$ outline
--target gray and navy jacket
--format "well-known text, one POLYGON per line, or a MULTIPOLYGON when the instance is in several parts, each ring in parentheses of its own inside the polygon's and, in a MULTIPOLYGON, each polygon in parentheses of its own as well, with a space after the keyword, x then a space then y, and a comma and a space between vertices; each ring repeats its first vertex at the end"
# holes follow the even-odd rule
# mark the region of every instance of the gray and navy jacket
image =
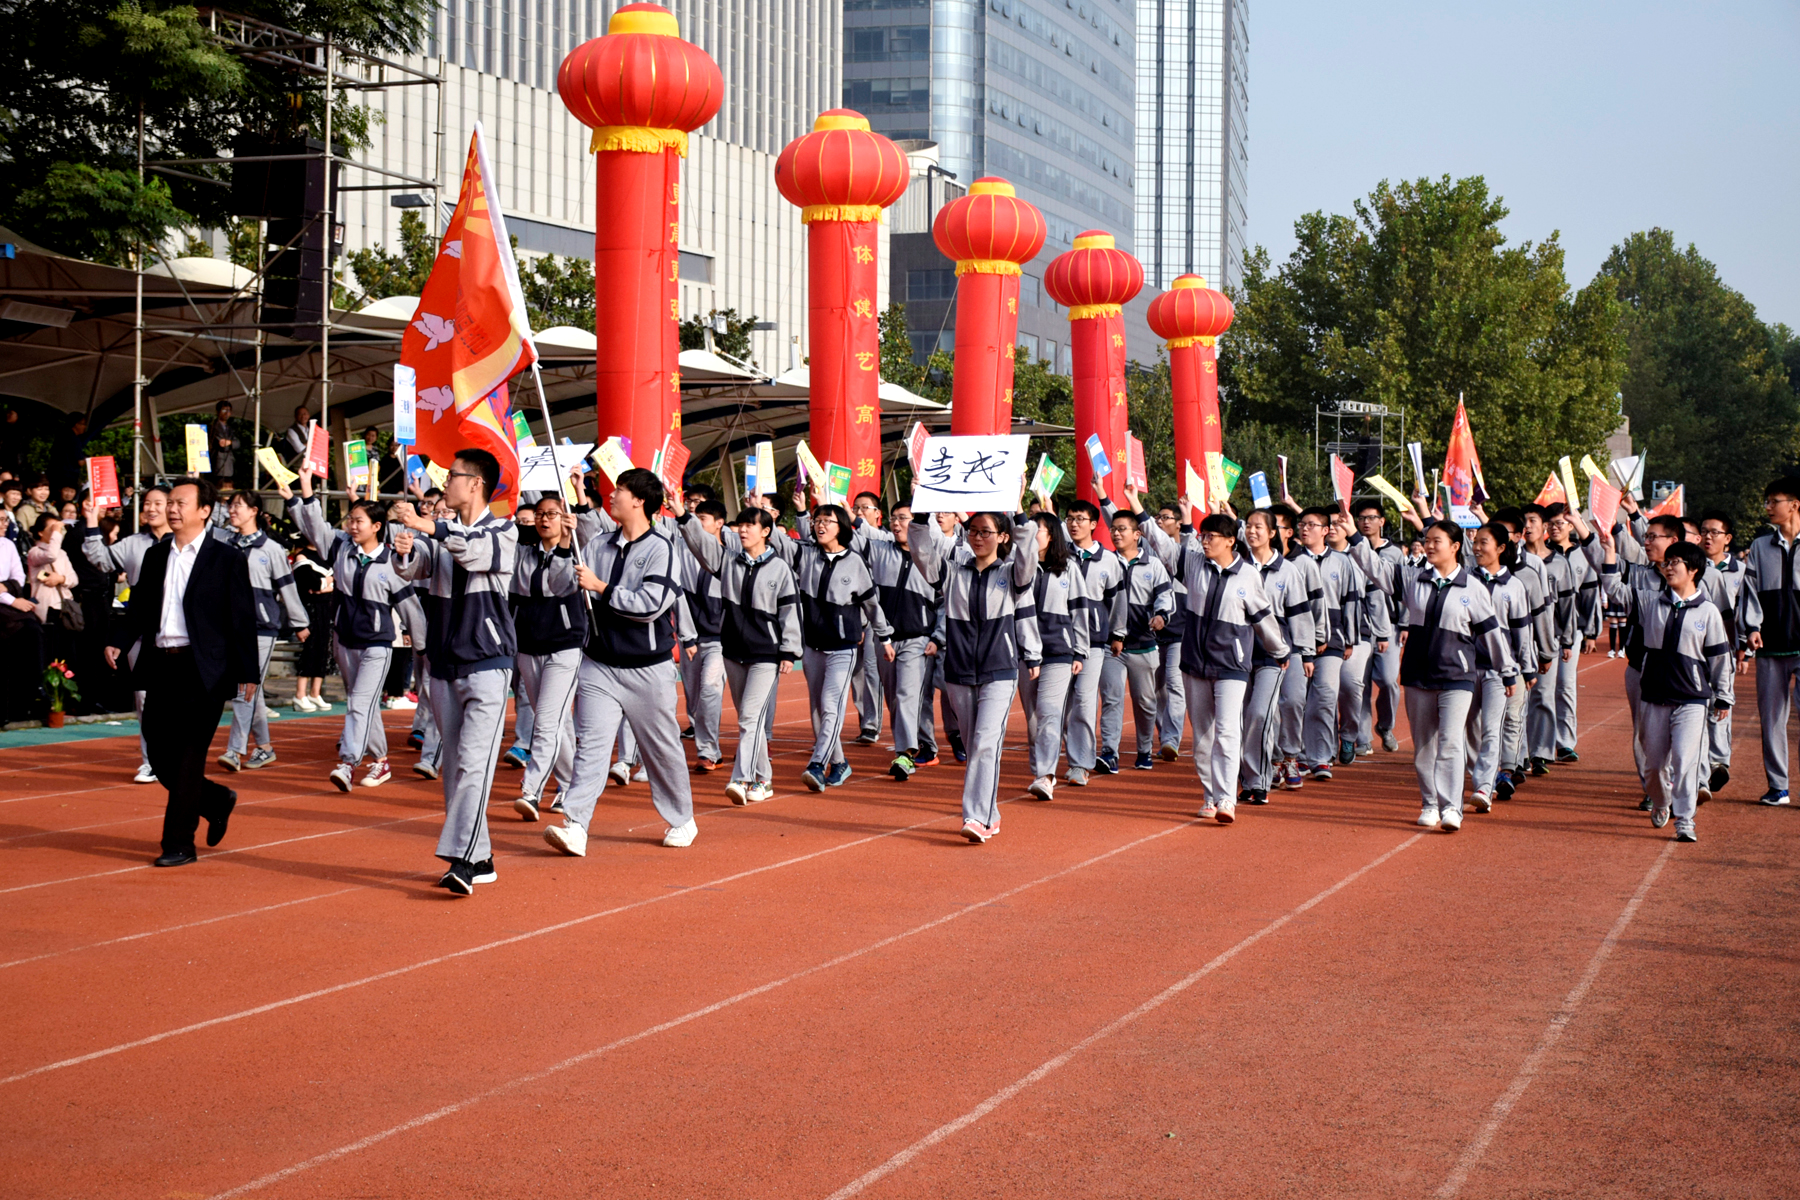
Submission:
POLYGON ((1509 687, 1516 682, 1525 663, 1533 662, 1531 601, 1524 582, 1504 566, 1498 573, 1492 574, 1478 566, 1469 569, 1474 578, 1486 587, 1500 628, 1504 630, 1512 651, 1513 672, 1503 672, 1499 664, 1495 663, 1484 642, 1478 642, 1476 646, 1477 665, 1482 671, 1496 675, 1509 687))
MULTIPOLYGON (((1320 594, 1315 606, 1315 619, 1324 649, 1341 652, 1354 646, 1360 640, 1360 630, 1357 626, 1358 606, 1368 582, 1369 572, 1362 571, 1347 553, 1327 547, 1317 556, 1302 546, 1296 556, 1312 566, 1317 576, 1320 594)), ((1380 567, 1378 560, 1371 569, 1380 567)))
MULTIPOLYGON (((1541 672, 1542 665, 1557 657, 1554 614, 1543 590, 1548 577, 1543 571, 1515 565, 1510 574, 1525 594, 1530 619, 1528 653, 1517 663, 1524 679, 1535 679, 1541 672)), ((1516 564, 1521 564, 1526 552, 1518 548, 1515 557, 1516 564)))
MULTIPOLYGON (((1258 562, 1248 548, 1240 546, 1239 555, 1246 564, 1257 572, 1282 634, 1289 648, 1289 654, 1298 653, 1303 661, 1313 660, 1316 648, 1314 620, 1315 598, 1310 594, 1305 567, 1297 561, 1275 553, 1267 563, 1258 562)), ((1252 666, 1277 666, 1281 661, 1268 653, 1259 640, 1253 648, 1252 666)))
POLYGON ((686 539, 671 532, 677 552, 678 580, 681 584, 692 625, 692 642, 721 642, 725 608, 720 579, 706 570, 690 548, 686 539))
POLYGON ((95 527, 85 527, 80 546, 84 555, 95 568, 110 575, 115 572, 124 572, 126 586, 135 588, 146 554, 161 539, 145 531, 121 537, 109 546, 105 541, 103 532, 95 527))
POLYGON ((1578 647, 1581 635, 1575 599, 1575 581, 1570 571, 1569 558, 1553 550, 1547 557, 1541 557, 1527 547, 1521 547, 1518 553, 1516 572, 1537 571, 1550 615, 1551 638, 1547 645, 1539 645, 1540 659, 1557 657, 1561 649, 1578 647))
POLYGON ((1191 526, 1183 525, 1183 539, 1189 546, 1185 579, 1185 615, 1181 653, 1182 674, 1205 680, 1248 680, 1255 661, 1254 641, 1269 658, 1278 661, 1288 657, 1290 648, 1262 582, 1262 571, 1238 556, 1224 569, 1206 559, 1191 526))
POLYGON ((687 620, 682 613, 682 593, 677 574, 677 549, 666 527, 655 522, 634 540, 608 518, 602 522, 606 532, 584 537, 581 553, 583 562, 607 587, 591 599, 590 627, 584 653, 597 663, 616 668, 637 669, 671 662, 687 620))
MULTIPOLYGON (((1360 586, 1353 600, 1345 604, 1345 623, 1354 639, 1352 644, 1375 643, 1390 640, 1393 629, 1393 603, 1390 596, 1382 591, 1364 571, 1357 567, 1356 573, 1360 586)), ((1394 561, 1377 550, 1376 555, 1380 565, 1390 566, 1394 561)))
POLYGON ((1086 658, 1091 646, 1078 571, 1071 562, 1059 575, 1043 570, 1040 562, 1029 600, 1022 599, 1016 610, 1016 619, 1022 630, 1028 626, 1034 635, 1027 641, 1022 636, 1021 640, 1027 651, 1026 664, 1032 666, 1048 663, 1068 663, 1086 658))
POLYGON ((942 598, 940 591, 918 572, 907 549, 901 547, 891 532, 855 518, 851 548, 862 556, 877 588, 883 614, 890 624, 894 641, 930 638, 936 626, 942 598))
MULTIPOLYGON (((1186 561, 1190 551, 1186 543, 1178 537, 1171 537, 1163 530, 1153 514, 1146 511, 1139 513, 1142 544, 1155 557, 1161 561, 1169 577, 1174 598, 1175 619, 1166 619, 1165 627, 1154 635, 1158 647, 1179 643, 1182 637, 1185 588, 1184 584, 1186 561)), ((1100 504, 1104 519, 1109 527, 1117 511, 1116 506, 1108 499, 1100 504)))
POLYGON ((1487 588, 1467 570, 1459 568, 1453 576, 1443 577, 1429 564, 1404 569, 1396 577, 1378 569, 1375 553, 1360 532, 1350 537, 1350 555, 1376 579, 1384 591, 1402 598, 1407 636, 1401 659, 1401 686, 1436 690, 1473 690, 1482 669, 1476 645, 1486 650, 1486 661, 1505 678, 1517 677, 1506 629, 1502 629, 1487 588))
POLYGON ((1018 610, 1032 606, 1038 563, 1035 520, 1022 513, 1014 515, 1010 554, 997 557, 987 569, 976 569, 974 554, 965 546, 956 546, 937 529, 929 514, 915 512, 909 535, 909 552, 919 572, 943 591, 944 643, 943 678, 953 684, 975 686, 1002 680, 1016 680, 1027 650, 1042 652, 1024 639, 1036 639, 1036 629, 1019 629, 1018 610))
POLYGON ((296 496, 288 501, 289 514, 304 535, 316 546, 333 572, 336 613, 333 627, 338 643, 352 649, 394 645, 396 638, 395 608, 414 592, 408 577, 403 574, 391 549, 384 542, 373 555, 364 555, 347 533, 327 526, 318 498, 306 499, 296 496))
POLYGON ((400 570, 407 579, 430 581, 425 603, 427 623, 427 656, 432 677, 449 681, 487 670, 511 670, 518 651, 517 636, 508 601, 518 559, 518 526, 485 510, 473 525, 440 518, 431 536, 415 534, 412 552, 400 560, 400 570))
MULTIPOLYGON (((1576 640, 1571 645, 1579 645, 1579 638, 1595 639, 1601 632, 1602 616, 1600 598, 1601 593, 1599 571, 1592 566, 1583 541, 1572 541, 1568 548, 1550 544, 1553 555, 1559 557, 1566 563, 1574 593, 1574 605, 1576 640)), ((1597 542, 1597 537, 1590 532, 1587 542, 1597 542)))
MULTIPOLYGON (((771 544, 756 558, 749 557, 734 529, 723 527, 715 537, 690 515, 680 518, 679 527, 685 544, 693 558, 721 590, 722 602, 720 641, 723 657, 744 664, 800 660, 803 649, 799 596, 791 569, 771 544)), ((771 536, 785 538, 785 534, 777 528, 771 536)))
POLYGON ((588 630, 588 620, 577 574, 578 561, 573 546, 547 548, 535 538, 530 545, 519 545, 509 598, 519 654, 541 656, 584 646, 588 630))
MULTIPOLYGON (((1070 541, 1070 562, 1081 578, 1082 608, 1087 619, 1090 645, 1098 647, 1108 641, 1111 631, 1111 615, 1115 593, 1125 585, 1123 562, 1115 552, 1096 542, 1085 552, 1070 541)), ((1031 540, 1035 547, 1035 534, 1031 540)))
POLYGON ((776 529, 770 543, 793 572, 800 599, 803 641, 807 648, 824 652, 857 648, 863 641, 865 627, 874 630, 878 644, 890 642, 893 633, 880 604, 879 591, 862 556, 849 547, 829 555, 813 539, 796 540, 776 529))
POLYGON ((1616 563, 1601 566, 1607 597, 1614 605, 1630 613, 1640 631, 1643 654, 1639 687, 1641 702, 1665 705, 1709 704, 1718 709, 1729 709, 1735 700, 1730 642, 1718 607, 1698 590, 1687 600, 1679 599, 1658 574, 1652 587, 1647 574, 1622 572, 1616 563))
POLYGON ((1741 640, 1739 632, 1740 617, 1748 576, 1744 563, 1728 552, 1722 562, 1709 561, 1706 572, 1701 581, 1703 585, 1712 585, 1704 591, 1718 608, 1724 623, 1728 640, 1737 648, 1741 640))
POLYGON ((1159 643, 1156 629, 1152 628, 1152 619, 1160 614, 1166 627, 1176 619, 1175 597, 1169 573, 1162 560, 1155 556, 1147 545, 1140 543, 1137 557, 1127 560, 1118 556, 1124 572, 1124 583, 1114 593, 1110 619, 1110 640, 1123 642, 1124 653, 1139 654, 1155 651, 1159 643))
POLYGON ((247 560, 259 636, 272 637, 280 633, 284 625, 295 630, 309 627, 310 620, 299 593, 286 552, 261 530, 251 535, 239 535, 229 529, 213 530, 213 536, 243 553, 247 560))
POLYGON ((1800 565, 1796 560, 1800 540, 1785 542, 1779 530, 1772 529, 1751 542, 1744 559, 1745 575, 1739 607, 1739 633, 1743 638, 1759 632, 1763 644, 1759 655, 1782 656, 1800 654, 1800 599, 1796 587, 1800 565))

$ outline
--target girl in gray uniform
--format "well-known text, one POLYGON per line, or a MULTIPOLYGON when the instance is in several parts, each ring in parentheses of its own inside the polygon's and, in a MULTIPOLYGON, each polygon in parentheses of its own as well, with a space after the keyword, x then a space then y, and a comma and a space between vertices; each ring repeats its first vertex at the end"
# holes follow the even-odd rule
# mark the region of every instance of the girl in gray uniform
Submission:
POLYGON ((1313 622, 1314 605, 1301 564, 1284 556, 1276 516, 1265 510, 1254 510, 1242 522, 1243 558, 1256 570, 1289 651, 1283 659, 1270 654, 1258 640, 1253 647, 1250 686, 1245 700, 1239 800, 1254 805, 1267 805, 1269 789, 1279 786, 1277 748, 1280 719, 1278 704, 1284 689, 1284 680, 1291 675, 1299 679, 1298 692, 1303 701, 1304 683, 1314 669, 1315 639, 1313 622))
POLYGON ((1027 724, 1030 769, 1033 779, 1027 791, 1041 801, 1053 800, 1056 768, 1062 745, 1064 717, 1071 684, 1084 668, 1090 646, 1088 621, 1082 606, 1081 577, 1071 564, 1071 552, 1061 523, 1052 511, 1033 513, 1039 568, 1033 580, 1031 600, 1021 602, 1016 613, 1017 620, 1035 631, 1027 646, 1026 675, 1017 681, 1027 724))
POLYGON ((738 744, 725 795, 738 806, 767 801, 773 794, 769 748, 780 679, 791 672, 803 649, 798 594, 791 571, 769 543, 777 533, 772 515, 760 507, 741 508, 735 524, 713 533, 683 508, 683 502, 671 494, 670 503, 685 543, 702 569, 719 582, 722 605, 720 644, 724 673, 738 717, 738 744))
POLYGON ((309 620, 284 549, 269 538, 263 527, 266 522, 260 495, 254 492, 238 491, 227 508, 230 530, 215 530, 215 535, 244 554, 247 560, 257 619, 259 683, 251 701, 235 693, 231 703, 232 719, 226 752, 217 761, 234 773, 242 768, 260 769, 277 761, 270 737, 264 687, 274 646, 284 623, 296 630, 297 639, 303 642, 309 637, 309 620))
POLYGON ((337 606, 335 623, 337 663, 346 689, 346 716, 338 750, 339 762, 329 776, 334 785, 346 793, 352 786, 354 769, 369 755, 375 759, 360 782, 365 787, 379 786, 391 778, 385 730, 381 718, 381 692, 396 635, 395 607, 411 594, 411 584, 401 576, 384 539, 385 508, 368 500, 352 501, 343 531, 327 526, 319 502, 313 497, 310 473, 301 472, 299 499, 286 484, 279 489, 298 528, 318 547, 332 569, 337 606))
POLYGON ((575 752, 573 701, 589 622, 579 583, 571 520, 561 497, 548 493, 534 505, 536 539, 519 547, 509 596, 517 639, 518 688, 530 696, 535 718, 531 736, 531 752, 514 808, 525 821, 537 821, 544 790, 553 774, 560 792, 569 785, 575 752))
MULTIPOLYGON (((1475 649, 1479 676, 1469 716, 1467 735, 1470 745, 1471 803, 1478 814, 1490 811, 1495 794, 1507 716, 1515 701, 1522 702, 1524 689, 1517 686, 1518 676, 1505 674, 1478 643, 1475 649)), ((1514 666, 1530 660, 1531 601, 1522 582, 1511 573, 1515 555, 1508 529, 1495 521, 1475 531, 1467 544, 1476 564, 1473 574, 1487 589, 1499 624, 1511 643, 1514 666)))
POLYGON ((964 525, 966 547, 956 548, 932 525, 928 514, 914 512, 908 549, 920 573, 943 590, 945 630, 944 683, 964 736, 968 757, 962 801, 962 835, 975 844, 989 840, 999 829, 998 795, 1001 752, 1021 666, 1020 634, 1032 635, 1031 623, 1019 627, 1016 610, 1032 596, 1038 561, 1034 521, 1022 512, 1009 523, 1000 513, 978 512, 964 525))
POLYGON ((914 568, 909 548, 911 505, 894 505, 890 530, 857 517, 851 547, 865 559, 877 587, 883 614, 892 627, 893 661, 877 657, 878 676, 889 706, 895 754, 888 773, 897 781, 905 782, 916 770, 921 759, 929 761, 937 757, 928 684, 941 596, 914 568))

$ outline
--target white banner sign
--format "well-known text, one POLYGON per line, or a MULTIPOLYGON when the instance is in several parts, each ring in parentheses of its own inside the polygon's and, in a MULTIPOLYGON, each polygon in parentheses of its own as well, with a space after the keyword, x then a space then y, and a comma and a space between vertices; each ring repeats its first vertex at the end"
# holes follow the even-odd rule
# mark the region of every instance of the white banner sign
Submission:
POLYGON ((915 512, 961 512, 994 511, 1014 514, 1018 509, 1028 465, 1029 437, 1022 435, 985 435, 977 436, 934 436, 925 441, 911 505, 915 512))
POLYGON ((595 449, 594 443, 531 447, 521 451, 519 490, 561 494, 572 471, 582 464, 595 449))
POLYGON ((417 442, 416 403, 416 372, 413 367, 396 364, 393 370, 394 418, 394 437, 396 442, 411 445, 417 442))

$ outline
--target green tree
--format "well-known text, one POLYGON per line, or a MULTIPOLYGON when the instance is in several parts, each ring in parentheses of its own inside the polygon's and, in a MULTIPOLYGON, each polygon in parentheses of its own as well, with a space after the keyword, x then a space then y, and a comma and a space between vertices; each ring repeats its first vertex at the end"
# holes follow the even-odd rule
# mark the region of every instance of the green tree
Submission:
POLYGON ((923 382, 924 369, 914 361, 905 307, 897 304, 886 307, 878 316, 880 359, 880 374, 882 379, 915 392, 923 382))
POLYGON ((1261 247, 1247 257, 1233 328, 1221 341, 1220 374, 1228 438, 1234 423, 1249 421, 1310 435, 1315 407, 1333 410, 1345 400, 1378 403, 1407 413, 1408 437, 1439 448, 1446 443, 1460 394, 1464 396, 1489 486, 1500 498, 1530 498, 1560 456, 1596 451, 1620 422, 1617 394, 1626 359, 1619 304, 1612 286, 1598 281, 1575 293, 1567 285, 1558 236, 1510 247, 1497 227, 1508 211, 1480 177, 1446 178, 1380 186, 1348 216, 1310 213, 1295 223, 1297 247, 1286 263, 1274 269, 1261 247))
POLYGON ((591 264, 588 260, 544 255, 522 265, 520 270, 521 284, 532 328, 538 330, 559 326, 571 326, 592 333, 595 328, 595 282, 591 264))
POLYGON ((680 345, 682 349, 706 349, 708 332, 711 328, 712 348, 721 355, 745 363, 752 363, 751 334, 759 320, 753 315, 741 317, 732 309, 711 310, 703 316, 690 317, 680 323, 680 345), (720 317, 724 318, 725 330, 722 334, 716 331, 715 324, 720 317))
POLYGON ((417 211, 407 210, 401 215, 399 233, 399 251, 390 251, 381 246, 374 246, 348 254, 348 264, 367 300, 375 300, 397 295, 417 296, 421 294, 437 255, 439 240, 430 234, 422 217, 417 211))
POLYGON ((1601 268, 1599 282, 1614 289, 1624 307, 1629 356, 1622 393, 1634 440, 1646 446, 1648 475, 1684 483, 1690 512, 1716 508, 1729 512, 1739 523, 1754 526, 1762 520, 1761 489, 1772 478, 1791 467, 1800 453, 1800 398, 1795 392, 1794 371, 1800 363, 1791 330, 1763 325, 1747 299, 1720 281, 1716 268, 1691 245, 1681 250, 1668 230, 1635 233, 1616 246, 1601 268))

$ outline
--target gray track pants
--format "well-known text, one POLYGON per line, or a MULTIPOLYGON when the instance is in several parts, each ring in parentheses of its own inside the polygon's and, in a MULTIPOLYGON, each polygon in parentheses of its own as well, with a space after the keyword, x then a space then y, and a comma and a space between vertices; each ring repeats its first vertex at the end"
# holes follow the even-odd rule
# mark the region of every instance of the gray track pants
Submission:
POLYGON ((1096 760, 1097 737, 1099 732, 1099 696, 1104 662, 1110 658, 1110 652, 1103 646, 1090 648, 1081 673, 1073 678, 1066 712, 1065 745, 1069 767, 1092 771, 1096 760))
POLYGON ((1022 669, 1018 683, 1022 704, 1026 718, 1029 750, 1029 768, 1033 778, 1054 776, 1061 751, 1064 718, 1073 677, 1071 662, 1046 662, 1041 665, 1037 679, 1030 678, 1028 670, 1022 669))
POLYGON ((420 762, 441 768, 442 751, 441 732, 432 691, 429 663, 423 651, 415 649, 414 656, 416 684, 419 699, 412 726, 413 730, 421 734, 420 762))
POLYGON ((1463 777, 1467 756, 1465 733, 1474 693, 1463 690, 1435 690, 1415 686, 1404 689, 1405 701, 1414 744, 1414 760, 1423 809, 1461 814, 1463 803, 1463 777))
MULTIPOLYGON (((1577 746, 1578 730, 1578 679, 1581 667, 1581 658, 1578 652, 1570 662, 1560 665, 1565 669, 1559 670, 1557 680, 1556 715, 1557 747, 1573 749, 1577 746)), ((1583 643, 1578 639, 1577 648, 1583 643)))
POLYGON ((928 688, 931 660, 924 652, 931 640, 927 637, 894 639, 895 660, 890 664, 882 654, 876 656, 881 688, 887 704, 895 754, 929 757, 925 750, 935 751, 930 692, 928 688))
POLYGON ((1772 657, 1763 652, 1755 658, 1758 712, 1761 736, 1763 763, 1769 789, 1789 790, 1789 763, 1788 722, 1793 695, 1800 677, 1800 656, 1772 657))
POLYGON ((879 665, 886 660, 872 629, 865 628, 862 642, 856 649, 855 672, 852 679, 852 694, 859 716, 859 736, 879 737, 881 728, 883 690, 879 665))
POLYGON ((1120 748, 1123 732, 1125 698, 1128 688, 1126 654, 1113 655, 1109 649, 1103 658, 1099 689, 1100 710, 1098 728, 1099 746, 1116 754, 1120 748))
POLYGON ((1243 706, 1248 684, 1243 680, 1209 680, 1188 674, 1183 682, 1191 722, 1195 731, 1194 756, 1196 772, 1202 782, 1206 802, 1218 806, 1235 806, 1243 728, 1243 706))
POLYGON ((1359 642, 1354 646, 1351 658, 1345 661, 1340 671, 1340 685, 1337 728, 1337 741, 1351 741, 1357 749, 1365 749, 1369 745, 1362 730, 1369 726, 1369 703, 1368 678, 1375 655, 1373 642, 1359 642))
POLYGON ((499 669, 475 672, 450 681, 433 677, 430 682, 443 736, 442 779, 446 811, 445 824, 435 853, 447 861, 459 859, 478 864, 492 856, 486 810, 505 731, 505 707, 511 671, 499 669))
POLYGON ((1729 767, 1731 762, 1732 710, 1727 709, 1719 719, 1708 723, 1708 743, 1707 765, 1709 769, 1719 767, 1729 767))
POLYGON ((1341 691, 1341 676, 1346 662, 1339 651, 1328 650, 1316 656, 1314 673, 1307 687, 1304 712, 1303 747, 1300 759, 1307 766, 1328 765, 1333 762, 1337 749, 1337 714, 1341 691))
POLYGON ((573 704, 583 652, 578 648, 569 648, 546 655, 517 655, 517 691, 529 698, 534 718, 530 759, 521 781, 521 795, 541 799, 553 774, 559 790, 567 790, 572 776, 576 740, 573 713, 573 704), (551 714, 560 714, 560 720, 550 720, 551 714))
POLYGON ((583 654, 574 716, 578 740, 573 779, 561 798, 568 822, 586 829, 607 782, 615 741, 629 712, 653 804, 664 821, 671 827, 681 826, 694 818, 688 768, 676 716, 678 671, 672 660, 641 668, 621 668, 598 664, 583 654))
POLYGON ((251 700, 246 702, 235 689, 231 703, 232 719, 228 741, 228 750, 243 756, 251 744, 264 747, 271 747, 266 700, 266 680, 275 639, 273 635, 259 634, 257 638, 258 648, 259 682, 251 700))
POLYGON ((1186 706, 1183 677, 1180 665, 1181 643, 1177 641, 1159 645, 1157 680, 1159 695, 1157 738, 1159 746, 1181 746, 1186 720, 1186 706))
POLYGON ((730 781, 747 782, 772 782, 770 746, 780 678, 779 663, 741 663, 728 659, 721 659, 723 672, 738 716, 738 737, 730 781))
POLYGON ((1399 673, 1402 651, 1397 635, 1389 638, 1387 651, 1371 653, 1365 668, 1364 701, 1358 744, 1359 751, 1372 747, 1374 738, 1394 731, 1400 705, 1399 673))
POLYGON ((823 651, 806 648, 803 653, 803 667, 809 691, 811 725, 816 739, 808 762, 828 766, 845 761, 841 738, 855 666, 856 648, 823 651))
POLYGON ((694 730, 697 756, 719 761, 722 757, 719 739, 722 703, 725 681, 721 643, 717 640, 696 642, 694 657, 688 658, 685 646, 679 662, 687 715, 694 730))
POLYGON ((515 658, 515 672, 511 685, 514 696, 515 717, 513 738, 514 744, 529 751, 535 727, 535 712, 529 692, 519 685, 516 672, 517 666, 517 658, 515 658))
POLYGON ((338 750, 339 762, 359 765, 366 754, 383 761, 389 754, 381 712, 382 690, 391 657, 391 646, 349 648, 340 643, 335 647, 337 663, 346 689, 346 716, 338 750))
POLYGON ((1643 702, 1640 707, 1645 754, 1650 770, 1650 794, 1653 801, 1669 807, 1678 822, 1694 820, 1697 801, 1697 787, 1706 753, 1706 728, 1710 723, 1708 706, 1701 704, 1669 705, 1643 702))
POLYGON ((1017 686, 1016 680, 995 680, 978 686, 946 683, 946 692, 956 710, 968 754, 962 798, 963 817, 994 827, 999 826, 998 796, 1000 780, 1000 764, 1006 728, 1017 686))
POLYGON ((1573 672, 1576 666, 1575 661, 1563 662, 1560 649, 1553 656, 1550 666, 1539 677, 1536 687, 1532 689, 1527 706, 1526 725, 1526 740, 1528 757, 1554 759, 1557 746, 1557 696, 1561 676, 1566 672, 1573 672))
POLYGON ((1284 672, 1279 694, 1277 712, 1277 759, 1301 759, 1304 753, 1304 717, 1311 680, 1304 668, 1306 661, 1296 652, 1290 661, 1290 668, 1284 672))
POLYGON ((1104 662, 1101 685, 1102 706, 1101 727, 1101 742, 1104 747, 1117 752, 1122 744, 1125 699, 1128 694, 1132 703, 1136 753, 1149 754, 1156 748, 1158 695, 1156 678, 1160 663, 1158 654, 1153 650, 1141 653, 1108 654, 1104 662))
POLYGON ((1501 761, 1504 731, 1509 698, 1505 692, 1505 686, 1497 672, 1486 671, 1479 678, 1467 720, 1466 737, 1472 788, 1492 795, 1501 761))
MULTIPOLYGON (((1632 747, 1640 788, 1644 795, 1649 795, 1650 785, 1648 775, 1647 760, 1642 739, 1643 731, 1641 689, 1641 672, 1627 665, 1624 675, 1624 689, 1632 725, 1632 747)), ((1785 748, 1784 744, 1783 768, 1785 772, 1785 748)), ((1539 689, 1544 686, 1540 679, 1539 689)))
POLYGON ((1535 688, 1528 689, 1525 680, 1521 679, 1516 687, 1513 695, 1507 699, 1503 722, 1500 753, 1500 765, 1502 769, 1523 767, 1526 757, 1526 712, 1530 691, 1535 688))
POLYGON ((1278 703, 1285 675, 1302 672, 1298 655, 1293 655, 1285 672, 1278 664, 1259 665, 1254 669, 1244 703, 1240 782, 1244 788, 1267 791, 1271 786, 1279 721, 1278 703))

